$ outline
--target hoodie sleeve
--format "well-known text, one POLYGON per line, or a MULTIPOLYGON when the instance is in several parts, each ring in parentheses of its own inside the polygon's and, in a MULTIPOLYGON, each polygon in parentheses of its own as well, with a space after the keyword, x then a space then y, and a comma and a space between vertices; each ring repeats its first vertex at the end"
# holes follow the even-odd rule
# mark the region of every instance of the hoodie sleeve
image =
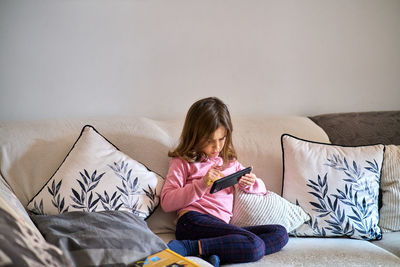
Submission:
MULTIPOLYGON (((264 183, 260 178, 256 178, 256 179, 255 183, 251 186, 247 186, 245 187, 238 184, 240 189, 245 192, 248 193, 260 195, 265 195, 267 192, 266 187, 264 183)), ((244 166, 238 162, 238 167, 237 171, 244 169, 244 166)))
POLYGON ((189 168, 189 163, 182 159, 178 158, 173 158, 170 162, 169 170, 163 187, 161 193, 161 205, 162 209, 166 212, 170 212, 182 209, 183 208, 202 198, 204 194, 209 190, 207 186, 202 179, 193 180, 189 183, 187 183, 188 172, 189 168))

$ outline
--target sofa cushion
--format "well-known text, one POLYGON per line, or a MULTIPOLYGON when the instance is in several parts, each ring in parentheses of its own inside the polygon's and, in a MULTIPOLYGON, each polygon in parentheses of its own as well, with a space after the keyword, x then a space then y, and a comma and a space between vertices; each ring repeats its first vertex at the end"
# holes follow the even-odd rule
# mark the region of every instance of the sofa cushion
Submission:
POLYGON ((400 231, 400 146, 391 145, 387 145, 385 148, 384 159, 382 169, 381 187, 382 195, 382 206, 380 210, 380 220, 379 225, 384 232, 393 231, 400 231))
POLYGON ((129 212, 117 211, 87 212, 76 211, 55 215, 32 215, 33 219, 47 241, 62 249, 67 256, 73 261, 76 266, 92 266, 107 265, 128 266, 132 264, 136 261, 167 248, 164 242, 151 231, 143 219, 129 212))
POLYGON ((176 228, 177 216, 176 212, 175 211, 171 212, 164 212, 160 204, 154 212, 146 221, 149 227, 153 232, 157 234, 170 233, 175 233, 176 228))
POLYGON ((400 266, 400 232, 396 231, 398 232, 384 232, 383 234, 383 238, 380 240, 372 240, 371 243, 392 253, 398 257, 399 257, 399 265, 397 266, 400 266))
POLYGON ((85 126, 76 142, 61 165, 38 194, 28 203, 28 209, 38 214, 56 214, 71 211, 84 211, 88 212, 110 210, 130 211, 145 219, 152 213, 159 202, 159 197, 164 180, 157 174, 149 170, 142 164, 132 159, 120 151, 91 126, 85 126))
POLYGON ((289 233, 310 219, 309 215, 304 212, 302 208, 291 203, 275 193, 270 191, 268 191, 266 195, 249 194, 244 192, 235 186, 233 213, 230 223, 237 226, 241 227, 257 225, 274 224, 278 224, 284 226, 289 233))
POLYGON ((350 146, 367 145, 380 143, 388 145, 393 144, 400 145, 400 111, 381 111, 377 112, 360 112, 338 113, 318 115, 309 118, 322 128, 328 135, 331 143, 350 146))
POLYGON ((60 249, 46 242, 31 220, 21 204, 0 175, 0 266, 71 266, 72 264, 65 256, 60 249))
POLYGON ((34 224, 31 220, 28 214, 23 206, 11 189, 2 177, 0 174, 0 207, 7 210, 13 214, 13 216, 20 218, 24 221, 24 223, 29 225, 30 227, 35 228, 36 228, 34 224))
MULTIPOLYGON (((281 251, 266 256, 256 262, 237 264, 224 264, 223 267, 254 267, 277 266, 372 266, 399 266, 400 262, 400 255, 393 252, 398 250, 400 238, 392 234, 400 234, 399 232, 393 232, 389 233, 384 233, 384 239, 370 242, 362 240, 343 238, 332 238, 308 237, 304 238, 294 237, 290 237, 287 245, 281 251), (388 239, 389 243, 385 242, 385 238, 389 235, 388 239)), ((159 234, 158 236, 163 239, 166 243, 176 238, 172 232, 167 234, 159 234)))
POLYGON ((281 195, 282 185, 282 158, 280 140, 282 133, 289 133, 300 137, 323 142, 330 142, 325 132, 308 118, 296 116, 272 116, 252 117, 233 117, 233 140, 236 151, 238 155, 238 160, 245 166, 253 166, 253 171, 265 184, 267 189, 281 195))
POLYGON ((0 172, 24 207, 34 197, 62 163, 66 155, 70 150, 83 126, 88 124, 92 125, 113 144, 130 157, 142 163, 155 172, 162 175, 166 174, 169 166, 167 153, 173 144, 173 140, 178 139, 181 128, 181 123, 175 120, 159 121, 143 118, 120 116, 106 117, 71 119, 66 118, 34 121, 0 121, 0 172))
POLYGON ((379 219, 378 204, 379 188, 384 146, 380 145, 352 147, 347 147, 313 142, 301 139, 288 135, 282 135, 282 146, 284 162, 284 177, 283 196, 293 203, 297 203, 311 216, 311 220, 297 229, 295 234, 301 236, 344 236, 369 240, 374 239, 380 239, 382 235, 378 225, 379 219))
MULTIPOLYGON (((130 157, 142 163, 155 172, 166 176, 169 165, 168 151, 176 147, 183 124, 183 119, 175 120, 156 120, 126 116, 66 119, 57 119, 34 121, 0 121, 0 171, 24 206, 39 192, 60 165, 76 140, 77 133, 87 124, 91 124, 111 142, 130 157)), ((247 117, 233 116, 234 134, 233 140, 240 162, 244 165, 252 165, 257 176, 262 179, 270 191, 281 194, 282 184, 282 161, 280 141, 280 137, 284 132, 322 142, 329 142, 328 137, 322 129, 308 118, 297 116, 245 116, 247 117)), ((173 213, 169 214, 164 213, 161 208, 157 208, 155 213, 147 221, 150 228, 160 232, 166 232, 176 228, 174 222, 177 216, 173 213)))
POLYGON ((288 243, 281 251, 265 256, 258 261, 245 264, 224 264, 223 267, 254 267, 277 266, 308 266, 333 267, 337 266, 346 267, 352 267, 356 266, 363 267, 376 267, 374 266, 396 267, 400 266, 400 258, 368 241, 344 238, 299 238, 291 237, 288 243))

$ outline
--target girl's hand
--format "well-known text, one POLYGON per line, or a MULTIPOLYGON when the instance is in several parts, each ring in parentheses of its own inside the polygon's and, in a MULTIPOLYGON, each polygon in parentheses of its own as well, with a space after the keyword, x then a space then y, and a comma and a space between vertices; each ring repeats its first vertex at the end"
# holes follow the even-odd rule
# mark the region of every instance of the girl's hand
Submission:
POLYGON ((218 169, 214 167, 213 167, 209 169, 207 173, 203 178, 204 183, 208 186, 209 186, 216 180, 223 176, 222 172, 218 169))
POLYGON ((256 175, 255 174, 251 172, 252 173, 246 174, 239 179, 239 184, 244 187, 251 186, 255 183, 256 179, 256 175))

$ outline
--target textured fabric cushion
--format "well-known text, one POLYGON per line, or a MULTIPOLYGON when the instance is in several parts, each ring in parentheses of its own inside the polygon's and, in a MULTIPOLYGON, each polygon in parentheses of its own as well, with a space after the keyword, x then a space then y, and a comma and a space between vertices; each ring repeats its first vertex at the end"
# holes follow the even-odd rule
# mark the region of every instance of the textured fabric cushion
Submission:
POLYGON ((388 145, 392 144, 396 145, 400 145, 400 111, 380 111, 378 112, 362 112, 340 113, 327 114, 310 117, 310 119, 322 128, 328 135, 331 143, 350 146, 367 145, 380 143, 388 145))
POLYGON ((4 208, 4 209, 13 214, 13 216, 19 218, 24 221, 24 223, 29 225, 32 228, 37 228, 31 220, 28 214, 25 209, 6 182, 5 181, 0 174, 0 207, 4 208))
POLYGON ((282 146, 284 161, 284 176, 283 197, 294 203, 298 204, 311 216, 311 220, 296 230, 296 235, 303 236, 344 236, 363 239, 380 239, 382 235, 378 224, 379 220, 378 203, 379 188, 384 146, 380 145, 353 147, 345 147, 311 142, 288 135, 282 135, 282 146))
MULTIPOLYGON (((349 266, 369 266, 373 267, 378 266, 399 266, 400 262, 400 256, 397 252, 396 256, 390 252, 385 250, 391 247, 396 251, 399 244, 400 239, 393 236, 388 237, 388 241, 391 241, 385 248, 382 243, 383 250, 375 245, 381 246, 381 242, 385 242, 386 235, 400 234, 400 232, 392 232, 390 233, 384 233, 384 238, 378 241, 368 242, 362 240, 343 238, 328 238, 322 239, 318 237, 315 238, 311 237, 304 238, 290 237, 288 244, 278 253, 271 254, 255 262, 236 264, 224 264, 223 267, 254 267, 277 266, 349 266)), ((174 233, 158 234, 166 243, 175 238, 174 233)))
POLYGON ((299 238, 291 237, 287 245, 280 251, 266 256, 256 262, 240 264, 224 264, 223 267, 260 267, 273 266, 286 267, 307 266, 330 267, 340 266, 341 267, 374 267, 378 266, 391 267, 396 267, 400 266, 400 258, 387 251, 376 246, 370 242, 362 240, 343 238, 299 238))
POLYGON ((400 266, 400 232, 398 231, 396 232, 384 232, 383 234, 383 238, 380 240, 374 240, 370 242, 377 246, 378 246, 392 253, 398 257, 399 257, 399 265, 397 266, 400 266))
POLYGON ((86 124, 92 125, 113 144, 130 157, 142 163, 155 172, 162 175, 167 173, 169 159, 167 154, 174 144, 174 140, 178 140, 182 125, 179 121, 170 120, 166 121, 159 121, 143 118, 118 116, 114 117, 107 117, 70 119, 69 118, 33 121, 0 121, 0 172, 21 202, 23 206, 27 206, 28 202, 34 197, 62 163, 76 141, 77 135, 86 124))
MULTIPOLYGON (((170 159, 166 154, 176 146, 183 126, 183 119, 175 120, 156 120, 126 116, 67 119, 57 119, 34 121, 0 121, 0 172, 24 206, 39 192, 60 165, 76 140, 77 133, 87 124, 91 124, 112 143, 130 157, 142 163, 155 172, 163 176, 167 173, 170 159)), ((269 190, 281 195, 282 183, 282 160, 280 142, 280 136, 285 132, 323 142, 329 141, 325 132, 317 125, 308 118, 295 116, 275 116, 245 117, 233 116, 234 130, 234 144, 239 156, 240 162, 245 165, 252 165, 256 174, 263 180, 269 190)), ((176 214, 166 214, 159 208, 147 221, 150 228, 163 233, 175 228, 176 214)))
POLYGON ((47 241, 57 246, 63 250, 65 254, 69 256, 76 266, 102 266, 106 265, 119 266, 129 266, 134 262, 166 248, 165 244, 161 239, 151 232, 144 220, 130 212, 114 211, 91 212, 93 213, 75 211, 56 215, 32 215, 33 219, 47 241))
POLYGON ((71 211, 84 211, 91 212, 95 211, 112 210, 130 211, 143 218, 147 218, 159 203, 159 197, 163 182, 162 178, 155 173, 148 170, 145 166, 129 157, 120 151, 103 137, 91 126, 85 126, 82 130, 81 134, 62 164, 38 194, 28 203, 28 209, 38 214, 56 214, 71 211))
POLYGON ((69 266, 72 264, 65 256, 59 248, 47 243, 35 226, 24 209, 21 204, 0 176, 0 266, 6 265, 9 266, 69 266))
POLYGON ((247 226, 271 224, 278 224, 284 226, 288 232, 290 232, 298 227, 311 218, 304 212, 302 208, 291 203, 275 193, 270 191, 265 195, 247 194, 235 186, 234 204, 233 211, 233 215, 230 223, 234 225, 242 227, 247 226))
POLYGON ((253 166, 253 171, 259 178, 263 180, 266 186, 269 190, 281 195, 282 185, 282 158, 280 142, 280 138, 283 133, 287 133, 321 142, 329 142, 327 135, 323 130, 309 119, 304 117, 290 116, 264 116, 260 117, 242 117, 244 118, 233 117, 233 124, 234 128, 233 135, 233 140, 236 151, 238 155, 238 160, 245 166, 253 166))
POLYGON ((72 264, 59 249, 45 241, 39 232, 31 227, 19 218, 14 217, 11 213, 0 207, 0 265, 5 266, 72 266, 72 264))
POLYGON ((162 205, 159 205, 154 212, 146 221, 149 227, 153 232, 157 234, 170 233, 175 233, 176 228, 177 216, 176 212, 175 211, 171 212, 164 212, 161 206, 162 205))
POLYGON ((382 206, 380 210, 380 220, 379 225, 384 232, 393 231, 400 231, 400 146, 391 145, 387 145, 385 148, 384 159, 382 169, 381 187, 382 193, 382 206))

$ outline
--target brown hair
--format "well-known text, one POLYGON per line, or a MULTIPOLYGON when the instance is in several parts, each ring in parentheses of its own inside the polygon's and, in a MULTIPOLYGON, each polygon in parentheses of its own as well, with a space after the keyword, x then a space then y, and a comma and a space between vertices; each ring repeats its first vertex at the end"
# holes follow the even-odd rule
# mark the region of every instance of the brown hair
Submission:
POLYGON ((224 163, 237 158, 237 156, 232 141, 232 133, 233 129, 228 108, 221 100, 215 97, 209 97, 197 101, 190 107, 186 117, 180 138, 180 142, 176 149, 168 153, 168 156, 173 157, 180 157, 189 162, 195 162, 203 160, 207 156, 200 151, 208 138, 221 126, 226 127, 226 136, 225 143, 220 155, 223 159, 224 163))

